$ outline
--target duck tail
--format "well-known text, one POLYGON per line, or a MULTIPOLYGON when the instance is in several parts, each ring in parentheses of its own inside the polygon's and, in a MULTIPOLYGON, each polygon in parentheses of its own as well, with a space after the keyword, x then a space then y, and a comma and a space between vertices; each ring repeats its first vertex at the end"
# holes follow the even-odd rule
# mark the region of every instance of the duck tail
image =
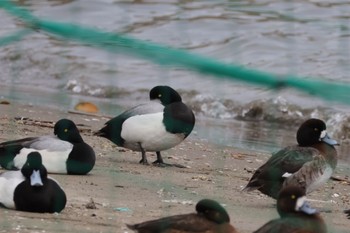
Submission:
POLYGON ((24 147, 15 145, 12 145, 4 147, 0 146, 0 166, 8 170, 18 170, 14 165, 13 158, 14 160, 15 155, 19 153, 19 151, 24 147))
POLYGON ((111 130, 109 126, 110 125, 105 125, 104 127, 99 130, 94 132, 93 135, 102 137, 106 138, 110 138, 109 137, 111 133, 111 130))
POLYGON ((253 185, 250 183, 248 183, 245 187, 241 189, 241 191, 250 192, 258 189, 261 188, 261 185, 253 185))
POLYGON ((102 128, 101 130, 93 132, 94 137, 95 136, 106 137, 106 134, 103 130, 102 132, 102 128))
POLYGON ((126 225, 127 227, 132 230, 136 230, 137 229, 136 226, 137 225, 127 224, 126 225))

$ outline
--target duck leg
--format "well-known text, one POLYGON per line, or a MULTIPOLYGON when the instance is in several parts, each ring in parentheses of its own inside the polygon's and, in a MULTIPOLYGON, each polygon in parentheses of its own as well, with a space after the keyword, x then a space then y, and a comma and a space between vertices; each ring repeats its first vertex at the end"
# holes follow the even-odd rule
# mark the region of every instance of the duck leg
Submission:
POLYGON ((158 151, 156 152, 157 156, 157 160, 156 160, 152 163, 155 165, 157 165, 161 167, 166 167, 173 166, 181 168, 186 168, 185 166, 178 164, 173 164, 165 163, 162 158, 160 151, 158 151))
POLYGON ((140 164, 147 165, 149 164, 147 160, 146 153, 144 149, 142 147, 140 143, 139 144, 141 152, 142 158, 139 162, 140 164))
POLYGON ((156 153, 157 157, 157 161, 156 159, 153 163, 154 164, 162 165, 162 164, 166 165, 170 165, 171 166, 170 164, 165 164, 162 158, 160 151, 157 151, 156 153))

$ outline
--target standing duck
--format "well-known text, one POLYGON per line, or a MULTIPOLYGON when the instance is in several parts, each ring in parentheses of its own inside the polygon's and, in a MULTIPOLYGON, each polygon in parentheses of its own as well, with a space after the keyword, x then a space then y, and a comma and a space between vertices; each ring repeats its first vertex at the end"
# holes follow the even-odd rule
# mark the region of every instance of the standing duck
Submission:
POLYGON ((298 233, 326 233, 327 229, 326 225, 323 220, 320 216, 315 209, 311 208, 306 201, 305 192, 303 189, 297 186, 288 186, 283 188, 279 195, 277 199, 277 210, 280 216, 279 219, 272 220, 267 223, 253 233, 298 233))
POLYGON ((28 154, 25 165, 18 171, 9 171, 5 172, 0 175, 0 203, 7 208, 23 211, 44 213, 45 212, 51 213, 60 212, 65 208, 66 202, 66 194, 56 181, 47 176, 47 170, 43 165, 41 155, 37 152, 32 152, 28 154))
POLYGON ((274 154, 266 163, 257 169, 247 185, 243 190, 250 191, 258 189, 261 192, 271 197, 276 199, 278 194, 282 187, 289 185, 296 185, 304 189, 306 193, 313 191, 325 183, 331 176, 337 164, 337 153, 334 146, 339 144, 329 137, 326 131, 326 125, 322 120, 316 119, 309 119, 304 122, 297 131, 297 139, 298 145, 294 146, 290 146, 283 149, 274 154))
POLYGON ((26 162, 27 156, 30 152, 37 151, 41 154, 44 165, 49 173, 71 174, 84 175, 91 171, 95 164, 95 154, 93 149, 83 141, 78 129, 73 121, 66 119, 62 119, 57 121, 54 127, 54 135, 49 135, 38 137, 32 137, 0 143, 0 164, 4 169, 14 170, 21 169, 26 162))
POLYGON ((96 135, 106 138, 119 146, 136 151, 141 151, 142 158, 139 163, 148 164, 146 153, 148 151, 155 151, 157 155, 157 159, 153 164, 164 165, 171 165, 164 162, 160 152, 172 148, 180 143, 190 134, 194 127, 195 121, 195 117, 191 109, 182 102, 182 98, 175 90, 168 86, 157 86, 152 88, 149 94, 151 102, 136 106, 124 112, 118 116, 108 121, 103 128, 98 131, 96 135))
POLYGON ((192 232, 201 233, 238 233, 230 223, 230 219, 228 214, 226 211, 220 204, 213 200, 207 199, 203 199, 197 203, 196 208, 197 213, 193 213, 187 214, 177 215, 149 221, 133 225, 126 225, 131 229, 139 233, 188 233, 192 232))

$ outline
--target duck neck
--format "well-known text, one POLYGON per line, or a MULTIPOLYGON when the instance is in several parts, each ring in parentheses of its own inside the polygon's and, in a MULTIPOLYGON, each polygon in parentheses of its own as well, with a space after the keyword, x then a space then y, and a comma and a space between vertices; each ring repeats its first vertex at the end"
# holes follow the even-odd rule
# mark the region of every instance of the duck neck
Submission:
POLYGON ((324 142, 320 141, 312 146, 314 148, 321 152, 321 153, 329 164, 330 164, 333 169, 336 167, 337 161, 337 152, 334 146, 332 145, 330 145, 324 142))

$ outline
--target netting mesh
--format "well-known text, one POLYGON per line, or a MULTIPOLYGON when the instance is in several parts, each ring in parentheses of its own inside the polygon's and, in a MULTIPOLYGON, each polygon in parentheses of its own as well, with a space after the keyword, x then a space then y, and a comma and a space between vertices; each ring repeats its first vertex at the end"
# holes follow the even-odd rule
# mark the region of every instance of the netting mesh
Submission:
MULTIPOLYGON (((301 77, 286 75, 279 75, 248 69, 238 65, 227 64, 208 58, 190 53, 186 51, 148 42, 141 41, 121 34, 105 32, 91 28, 73 24, 55 22, 49 21, 35 17, 28 11, 14 5, 9 1, 3 0, 0 6, 11 14, 23 21, 28 28, 42 31, 66 40, 75 40, 93 46, 102 48, 115 53, 125 53, 144 58, 162 65, 170 65, 186 67, 186 68, 213 75, 219 78, 227 78, 265 86, 269 88, 282 88, 289 87, 326 99, 349 104, 350 86, 346 83, 327 82, 315 78, 301 77)), ((0 39, 4 45, 13 41, 17 41, 30 32, 28 30, 20 31, 13 35, 0 39)))
MULTIPOLYGON (((200 171, 187 170, 180 175, 175 172, 157 171, 138 171, 137 163, 139 154, 130 152, 134 158, 123 157, 123 151, 104 141, 88 137, 89 144, 100 148, 100 159, 104 159, 103 166, 94 168, 95 182, 107 183, 106 187, 92 182, 89 177, 67 177, 78 184, 73 196, 67 207, 69 214, 56 216, 26 215, 18 224, 29 231, 28 225, 32 224, 31 218, 42 218, 43 220, 38 229, 53 231, 79 232, 83 229, 92 232, 99 228, 92 228, 81 219, 99 216, 90 221, 104 230, 114 232, 113 228, 118 232, 127 231, 124 224, 134 215, 141 220, 147 220, 155 216, 166 216, 174 212, 194 212, 193 204, 184 207, 186 211, 180 208, 188 204, 185 200, 198 199, 203 196, 227 201, 227 208, 232 215, 232 223, 240 224, 245 218, 249 222, 263 224, 262 217, 252 211, 271 207, 272 201, 258 195, 247 196, 256 199, 255 202, 240 199, 239 188, 233 180, 238 179, 240 184, 244 184, 255 168, 268 158, 265 153, 256 157, 247 157, 246 152, 233 152, 226 148, 214 146, 206 149, 206 141, 189 141, 182 147, 164 153, 165 157, 198 163, 203 159, 212 156, 218 156, 225 159, 213 159, 206 164, 201 164, 200 171), (103 198, 97 200, 97 212, 87 212, 79 196, 84 200, 91 197, 96 199, 91 189, 104 193, 103 198), (132 206, 124 206, 123 201, 130 201, 128 192, 139 192, 139 199, 134 199, 132 206), (235 166, 229 163, 233 157, 237 162, 244 159, 246 163, 235 166), (159 202, 160 198, 164 208, 158 209, 148 203, 159 202), (234 173, 240 169, 245 171, 244 176, 234 173), (231 188, 235 196, 227 194, 231 188), (235 216, 243 216, 237 223, 235 216), (196 182, 187 182, 186 178, 196 182), (122 162, 127 164, 123 168, 122 162), (101 228, 108 225, 110 228, 101 228)), ((303 77, 296 75, 271 73, 248 68, 239 64, 233 64, 195 53, 158 43, 136 39, 123 33, 110 32, 81 24, 66 23, 47 20, 36 15, 24 7, 20 7, 8 0, 0 0, 0 7, 12 16, 21 22, 22 29, 12 34, 0 38, 0 46, 6 46, 24 39, 27 35, 44 34, 59 43, 78 42, 85 46, 100 49, 118 55, 114 56, 107 55, 111 61, 108 66, 121 66, 126 65, 116 56, 123 54, 143 59, 161 66, 156 76, 159 82, 166 78, 170 83, 172 76, 170 67, 190 70, 211 76, 220 81, 247 83, 253 86, 266 87, 265 91, 278 90, 290 88, 326 100, 349 104, 350 84, 346 82, 328 81, 332 78, 303 77)), ((251 109, 241 111, 241 118, 251 120, 270 119, 268 130, 257 123, 252 123, 249 130, 244 134, 239 132, 234 145, 243 145, 252 135, 262 140, 267 136, 272 141, 278 141, 278 146, 294 139, 295 127, 289 126, 292 135, 280 137, 277 121, 283 122, 287 117, 305 115, 325 116, 330 119, 327 114, 292 111, 284 102, 277 99, 276 107, 283 113, 278 119, 262 113, 261 102, 253 103, 251 109)), ((197 111, 208 112, 213 107, 216 111, 211 115, 223 120, 220 124, 225 125, 225 119, 231 117, 222 103, 213 101, 211 106, 203 104, 197 111)), ((224 130, 214 132, 202 125, 197 132, 211 136, 217 142, 227 143, 232 135, 228 133, 231 129, 224 126, 224 130)), ((324 200, 338 197, 333 191, 334 183, 327 183, 326 192, 321 195, 324 200)), ((64 86, 80 93, 97 91, 93 88, 79 87, 72 82, 64 86)), ((269 142, 261 141, 258 145, 249 144, 254 154, 267 144, 266 148, 270 148, 269 142)), ((327 222, 331 231, 345 219, 329 218, 327 222)), ((3 219, 4 229, 14 229, 19 231, 21 227, 15 228, 15 223, 3 219)), ((286 14, 281 16, 285 21, 307 21, 286 14)), ((51 97, 58 102, 69 102, 63 93, 51 97)), ((243 130, 249 123, 244 122, 233 126, 233 130, 243 130)), ((27 126, 30 132, 51 133, 50 129, 36 131, 35 126, 27 126)), ((136 97, 137 101, 147 99, 148 89, 136 97)), ((109 119, 103 116, 98 123, 93 124, 95 128, 101 127, 102 122, 109 119)), ((60 69, 68 73, 71 66, 62 63, 60 69)), ((271 219, 277 217, 273 209, 264 218, 271 219)), ((333 202, 324 201, 320 207, 333 207, 333 202)), ((93 117, 78 116, 75 120, 80 121, 82 117, 90 121, 97 120, 93 117)), ((19 109, 10 109, 9 116, 18 115, 19 109)), ((244 229, 251 231, 256 230, 255 226, 247 224, 244 229)), ((109 82, 112 86, 124 81, 116 79, 109 82)), ((59 178, 63 185, 73 185, 63 178, 59 178)), ((344 165, 339 167, 346 175, 349 169, 344 165)), ((20 132, 13 131, 10 139, 15 139, 20 132)), ((90 137, 91 128, 81 125, 90 137)), ((190 34, 189 29, 179 26, 179 30, 190 34)), ((348 194, 344 193, 342 203, 347 203, 348 194)), ((223 90, 215 86, 216 92, 219 96, 223 90)), ((291 66, 297 63, 295 58, 291 58, 291 66)), ((343 118, 337 116, 328 121, 331 125, 334 119, 343 118)), ((218 118, 208 122, 208 126, 214 121, 217 125, 218 118)), ((199 84, 189 81, 187 86, 199 84)), ((346 53, 346 42, 341 46, 346 53)), ((111 90, 108 94, 113 95, 116 90, 111 90)), ((47 114, 50 119, 58 117, 47 114)), ((14 71, 13 76, 18 78, 18 74, 14 71)), ((338 135, 348 131, 343 129, 338 135)), ((241 57, 240 53, 231 56, 241 57)), ((195 101, 202 101, 199 96, 195 101)), ((42 112, 43 119, 47 113, 42 112)), ((79 15, 79 11, 71 13, 79 15)), ((17 127, 11 125, 8 129, 17 127)), ((125 16, 126 21, 131 20, 125 16)), ((68 78, 63 78, 65 83, 68 78)), ((187 93, 188 97, 193 93, 187 93)), ((341 181, 347 183, 347 179, 341 181)), ((16 85, 15 80, 12 85, 16 85)), ((130 198, 135 198, 134 194, 130 198)))

